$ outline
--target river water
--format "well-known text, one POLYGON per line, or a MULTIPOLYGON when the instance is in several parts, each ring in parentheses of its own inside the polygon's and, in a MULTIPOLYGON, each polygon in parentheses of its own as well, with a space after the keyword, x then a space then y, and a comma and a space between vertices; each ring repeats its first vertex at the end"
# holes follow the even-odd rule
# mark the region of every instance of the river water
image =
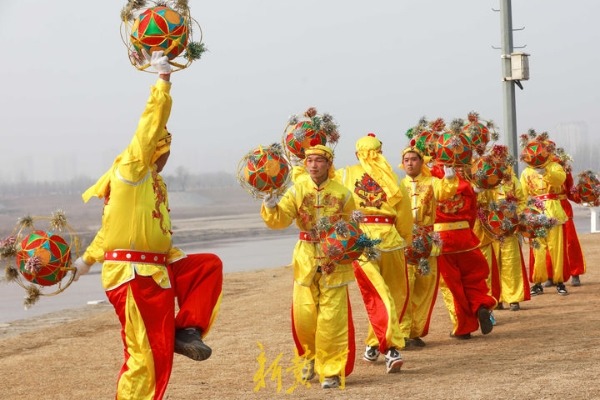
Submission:
MULTIPOLYGON (((281 236, 252 239, 236 240, 225 240, 213 242, 189 244, 181 248, 188 253, 214 253, 220 256, 224 265, 224 273, 229 273, 279 267, 290 264, 292 252, 298 236, 289 233, 281 236)), ((33 306, 25 311, 23 305, 25 290, 15 283, 1 283, 0 288, 0 326, 18 320, 46 314, 52 312, 70 308, 83 307, 91 303, 106 302, 106 296, 101 286, 99 272, 101 266, 95 265, 89 274, 81 277, 79 281, 74 283, 63 292, 55 296, 44 296, 33 306)), ((575 223, 579 234, 590 232, 590 210, 579 206, 575 210, 575 223)), ((43 292, 51 294, 52 290, 47 290, 43 292)))

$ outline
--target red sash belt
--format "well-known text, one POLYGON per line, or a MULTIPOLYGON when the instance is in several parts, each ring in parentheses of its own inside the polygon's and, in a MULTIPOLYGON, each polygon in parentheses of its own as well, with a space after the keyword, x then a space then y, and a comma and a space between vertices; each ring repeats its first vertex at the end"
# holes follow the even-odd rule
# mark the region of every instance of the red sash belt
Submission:
POLYGON ((319 242, 318 238, 314 238, 311 234, 310 232, 305 231, 301 231, 299 234, 299 239, 303 241, 315 243, 319 242))
POLYGON ((556 194, 543 194, 545 195, 534 196, 535 199, 542 200, 558 200, 558 195, 556 194))
POLYGON ((105 253, 105 261, 113 261, 132 262, 153 264, 166 265, 167 255, 163 253, 155 253, 131 250, 114 250, 105 253))
POLYGON ((361 223, 371 223, 390 224, 394 224, 395 222, 395 217, 390 216, 376 215, 366 215, 361 218, 361 223))

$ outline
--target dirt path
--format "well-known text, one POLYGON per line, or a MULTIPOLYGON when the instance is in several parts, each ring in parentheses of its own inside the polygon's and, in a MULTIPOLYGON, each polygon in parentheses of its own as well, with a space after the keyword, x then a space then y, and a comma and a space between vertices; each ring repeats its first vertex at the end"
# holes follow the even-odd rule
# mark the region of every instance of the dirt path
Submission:
MULTIPOLYGON (((582 287, 568 287, 570 296, 560 297, 552 290, 523 304, 521 312, 495 311, 497 324, 490 336, 475 335, 471 341, 458 341, 449 337, 451 323, 442 302, 437 302, 426 348, 402 352, 405 362, 401 374, 386 375, 382 360, 376 365, 367 365, 360 360, 367 325, 364 309, 356 285, 350 286, 357 336, 357 360, 354 373, 348 377, 345 389, 328 391, 328 399, 381 399, 399 398, 412 399, 600 399, 600 312, 600 271, 597 266, 600 255, 600 235, 585 234, 581 238, 589 270, 582 278, 582 287)), ((223 303, 219 318, 207 342, 214 349, 212 359, 198 363, 177 355, 166 399, 271 399, 275 398, 322 399, 325 394, 315 380, 310 387, 294 386, 293 374, 285 369, 292 366, 293 348, 290 330, 289 305, 291 297, 291 269, 287 268, 228 274, 225 278, 223 303), (268 366, 281 354, 282 390, 278 392, 276 383, 266 378, 265 387, 255 392, 254 377, 259 368, 260 344, 268 366)), ((110 306, 95 306, 34 319, 0 330, 0 368, 2 372, 0 399, 114 399, 115 380, 122 361, 118 322, 110 306)))

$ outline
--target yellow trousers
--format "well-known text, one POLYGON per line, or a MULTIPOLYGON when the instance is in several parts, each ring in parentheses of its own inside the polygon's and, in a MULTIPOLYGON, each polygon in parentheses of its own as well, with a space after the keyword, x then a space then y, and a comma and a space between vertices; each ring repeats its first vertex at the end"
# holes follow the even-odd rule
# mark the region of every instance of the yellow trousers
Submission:
POLYGON ((353 369, 355 356, 355 338, 351 307, 349 299, 348 288, 346 284, 336 287, 326 287, 323 283, 323 273, 316 273, 311 286, 302 286, 294 281, 292 312, 292 330, 297 352, 301 356, 315 360, 315 370, 322 378, 336 376, 349 376, 353 369))

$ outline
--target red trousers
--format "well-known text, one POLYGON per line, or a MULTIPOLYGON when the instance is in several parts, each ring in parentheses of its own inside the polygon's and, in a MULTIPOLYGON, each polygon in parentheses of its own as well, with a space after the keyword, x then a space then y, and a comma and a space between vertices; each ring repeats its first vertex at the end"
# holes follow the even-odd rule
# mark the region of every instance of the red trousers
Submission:
POLYGON ((479 327, 479 322, 477 316, 477 310, 482 306, 492 310, 497 304, 496 300, 488 294, 488 289, 486 281, 489 273, 489 268, 487 262, 479 248, 464 252, 438 255, 438 269, 452 295, 456 314, 456 324, 453 335, 462 335, 476 331, 479 327))
POLYGON ((122 327, 121 334, 124 347, 124 363, 119 374, 117 386, 117 399, 162 399, 166 390, 172 368, 175 330, 179 328, 196 327, 201 329, 203 337, 210 329, 219 310, 222 287, 222 262, 215 254, 192 254, 167 266, 172 287, 166 289, 159 286, 152 277, 136 275, 134 279, 106 292, 108 299, 113 305, 122 327), (175 316, 175 299, 180 310, 175 316))

